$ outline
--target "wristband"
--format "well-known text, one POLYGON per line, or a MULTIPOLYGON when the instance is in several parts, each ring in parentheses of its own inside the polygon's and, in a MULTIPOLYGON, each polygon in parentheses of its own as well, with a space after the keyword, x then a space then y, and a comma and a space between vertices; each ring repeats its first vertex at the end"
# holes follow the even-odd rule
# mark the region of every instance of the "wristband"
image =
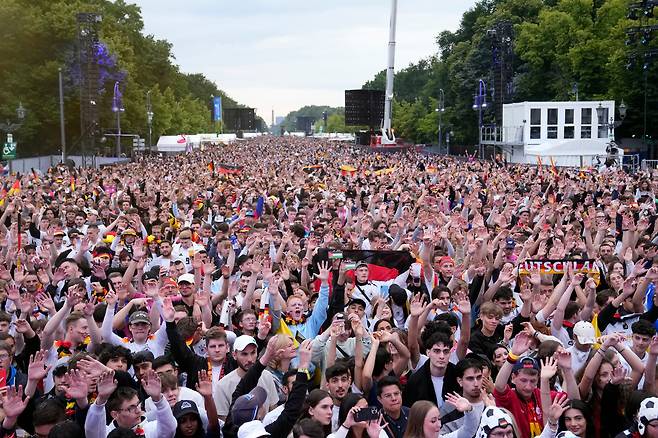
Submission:
POLYGON ((304 373, 309 381, 311 380, 311 376, 310 371, 306 368, 300 368, 296 370, 298 371, 296 372, 300 373, 304 373))
POLYGON ((513 364, 517 363, 520 357, 510 352, 509 351, 507 358, 507 362, 513 364))

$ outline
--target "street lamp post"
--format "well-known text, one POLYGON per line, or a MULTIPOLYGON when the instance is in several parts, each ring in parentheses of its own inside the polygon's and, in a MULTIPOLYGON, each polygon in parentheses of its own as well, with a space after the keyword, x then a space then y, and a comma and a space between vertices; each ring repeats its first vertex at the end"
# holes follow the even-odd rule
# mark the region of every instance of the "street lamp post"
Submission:
POLYGON ((623 100, 622 101, 618 108, 620 120, 615 122, 614 114, 610 116, 608 120, 605 120, 605 109, 600 102, 599 105, 596 109, 598 120, 604 120, 603 125, 607 127, 609 139, 615 141, 615 129, 619 127, 623 122, 626 116, 627 108, 623 100))
POLYGON ((481 78, 478 82, 477 92, 474 96, 474 100, 473 109, 478 112, 478 146, 479 156, 482 160, 484 157, 484 152, 482 142, 482 115, 483 109, 487 108, 486 95, 486 83, 481 78))
POLYGON ((151 90, 147 91, 146 100, 147 109, 146 116, 147 114, 148 134, 148 150, 149 154, 151 153, 152 143, 152 123, 154 114, 152 111, 151 102, 150 98, 151 90))
MULTIPOLYGON (((439 133, 438 131, 439 149, 439 153, 442 148, 442 113, 445 112, 445 97, 443 89, 439 89, 439 94, 438 107, 435 111, 438 113, 439 133)), ((447 156, 447 151, 446 154, 447 156)))
POLYGON ((112 111, 116 113, 117 123, 117 136, 116 149, 115 153, 117 158, 121 156, 121 112, 125 111, 122 104, 121 99, 121 94, 119 88, 119 82, 117 81, 114 86, 114 91, 112 111))

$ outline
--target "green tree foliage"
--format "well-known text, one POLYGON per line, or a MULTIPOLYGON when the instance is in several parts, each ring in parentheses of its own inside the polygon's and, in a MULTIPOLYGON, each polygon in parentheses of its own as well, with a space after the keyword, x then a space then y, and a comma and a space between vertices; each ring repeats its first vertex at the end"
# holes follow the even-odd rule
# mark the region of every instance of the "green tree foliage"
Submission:
MULTIPOLYGON (((625 29, 638 24, 626 18, 628 0, 482 0, 463 14, 459 29, 454 32, 443 31, 437 37, 438 55, 419 61, 397 72, 394 89, 393 124, 398 136, 420 143, 438 141, 438 115, 435 111, 439 89, 444 89, 446 110, 442 118, 445 133, 449 129, 453 131, 452 142, 469 145, 477 142, 477 113, 472 108, 478 80, 483 79, 491 84, 491 42, 486 32, 502 21, 511 21, 514 31, 514 101, 537 100, 574 100, 573 85, 577 82, 580 100, 613 99, 619 103, 623 99, 628 107, 628 116, 617 135, 641 137, 643 116, 644 78, 641 69, 626 70, 629 53, 638 48, 625 46, 625 29)), ((655 67, 651 68, 646 75, 649 103, 658 95, 655 67)), ((385 89, 385 74, 382 70, 362 87, 368 89, 385 89)), ((658 106, 649 104, 647 114, 648 121, 658 117, 658 106)), ((649 125, 648 134, 654 137, 658 134, 658 127, 649 125)), ((492 116, 486 112, 485 123, 492 116)), ((647 47, 656 47, 654 41, 647 47)))
MULTIPOLYGON (((140 8, 123 0, 57 0, 41 1, 19 0, 1 0, 0 5, 0 113, 0 120, 16 118, 16 108, 20 101, 28 111, 25 123, 15 134, 21 156, 56 154, 60 152, 58 90, 58 68, 64 71, 66 132, 70 153, 79 153, 80 115, 79 90, 72 76, 75 70, 77 25, 76 14, 80 12, 91 12, 103 15, 99 35, 102 42, 116 59, 116 70, 125 73, 125 78, 121 83, 125 111, 121 118, 122 132, 147 136, 146 95, 150 89, 153 113, 153 142, 162 134, 213 132, 216 128, 210 121, 210 95, 222 96, 224 107, 241 106, 201 74, 183 74, 173 60, 171 43, 144 34, 140 8)), ((104 131, 115 129, 115 116, 111 109, 113 83, 106 83, 99 103, 101 126, 104 131)))
POLYGON ((328 115, 328 128, 330 132, 346 132, 344 125, 344 108, 340 107, 320 106, 312 105, 310 106, 305 106, 295 111, 288 113, 280 126, 282 127, 283 131, 292 132, 297 131, 296 121, 298 117, 302 116, 307 117, 311 117, 315 119, 316 131, 320 131, 319 127, 323 124, 323 112, 326 111, 328 115), (342 124, 340 123, 340 119, 331 116, 342 116, 342 124), (329 129, 335 126, 338 129, 344 129, 335 131, 333 130, 329 129))

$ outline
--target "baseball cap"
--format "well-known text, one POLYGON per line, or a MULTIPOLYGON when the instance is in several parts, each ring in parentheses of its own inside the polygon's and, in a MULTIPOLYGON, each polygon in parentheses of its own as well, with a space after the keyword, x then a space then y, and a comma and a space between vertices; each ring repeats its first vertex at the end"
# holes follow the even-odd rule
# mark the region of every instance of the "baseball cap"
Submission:
POLYGON ((367 267, 368 267, 368 263, 364 261, 359 261, 361 262, 357 262, 355 266, 355 269, 357 269, 364 266, 367 267))
POLYGON ((129 322, 130 324, 141 323, 146 323, 150 324, 151 322, 147 313, 143 311, 136 311, 130 315, 129 322))
POLYGON ((363 308, 367 308, 366 303, 363 299, 357 298, 353 298, 348 302, 347 307, 351 306, 353 304, 361 305, 363 308))
POLYGON ((242 335, 238 337, 234 340, 233 346, 233 350, 236 351, 242 351, 249 345, 253 345, 257 346, 257 344, 254 338, 250 336, 246 335, 242 335))
POLYGON ((526 370, 533 369, 539 372, 539 366, 537 361, 533 358, 529 356, 526 356, 521 358, 515 363, 513 368, 513 372, 517 372, 523 369, 526 370))
POLYGON ((128 235, 135 236, 137 235, 135 230, 132 228, 128 228, 123 231, 122 235, 128 235))
POLYGON ((257 386, 248 393, 241 396, 236 399, 231 409, 231 414, 233 423, 239 426, 252 421, 256 418, 259 409, 265 402, 267 398, 267 393, 262 387, 257 386))
POLYGON ((596 343, 596 339, 595 330, 593 326, 590 322, 584 321, 580 321, 575 324, 573 330, 573 334, 577 339, 580 344, 587 345, 591 345, 596 343))
POLYGON ((439 266, 448 263, 454 264, 454 261, 452 257, 448 256, 444 256, 439 259, 439 266))
POLYGON ((270 436, 270 434, 266 431, 262 422, 257 420, 255 420, 243 424, 239 429, 237 434, 238 438, 259 438, 265 436, 270 436))
POLYGON ((172 409, 172 412, 176 420, 180 420, 184 416, 191 413, 195 414, 200 417, 199 411, 197 406, 195 402, 190 400, 181 400, 176 403, 172 409))
POLYGON ((159 278, 159 269, 155 268, 157 269, 153 269, 146 272, 142 275, 142 279, 143 281, 152 280, 158 280, 159 278))
POLYGON ((515 248, 516 244, 515 240, 512 238, 507 238, 506 241, 506 247, 507 249, 511 249, 515 248))
POLYGON ((187 273, 180 276, 179 276, 178 280, 178 284, 180 284, 182 282, 186 282, 192 284, 196 283, 195 282, 195 278, 193 274, 192 274, 187 273))

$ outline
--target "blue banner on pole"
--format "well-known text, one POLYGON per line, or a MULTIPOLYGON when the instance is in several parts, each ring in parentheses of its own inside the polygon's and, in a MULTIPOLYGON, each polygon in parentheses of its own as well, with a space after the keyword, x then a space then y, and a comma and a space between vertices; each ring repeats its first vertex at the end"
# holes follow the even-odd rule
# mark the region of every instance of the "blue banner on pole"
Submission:
POLYGON ((213 98, 213 116, 214 114, 213 120, 216 121, 221 121, 222 119, 222 106, 221 97, 219 96, 213 98))

